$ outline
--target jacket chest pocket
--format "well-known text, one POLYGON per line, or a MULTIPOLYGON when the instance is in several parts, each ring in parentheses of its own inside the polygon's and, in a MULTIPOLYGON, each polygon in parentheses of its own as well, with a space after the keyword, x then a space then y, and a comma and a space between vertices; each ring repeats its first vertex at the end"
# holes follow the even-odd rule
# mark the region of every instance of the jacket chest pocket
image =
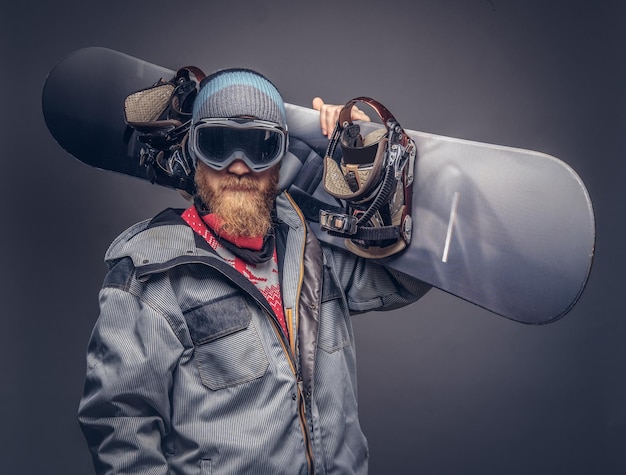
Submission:
POLYGON ((229 295, 188 311, 184 315, 195 347, 194 358, 203 384, 214 391, 245 383, 262 377, 268 368, 269 362, 261 342, 257 329, 252 321, 252 314, 244 299, 238 295, 229 295))

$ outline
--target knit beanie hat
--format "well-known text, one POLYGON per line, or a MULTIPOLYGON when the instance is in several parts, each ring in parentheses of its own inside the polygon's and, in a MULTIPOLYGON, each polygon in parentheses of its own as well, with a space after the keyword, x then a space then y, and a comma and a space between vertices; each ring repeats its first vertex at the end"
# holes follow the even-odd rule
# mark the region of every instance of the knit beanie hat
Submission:
POLYGON ((267 78, 252 70, 238 68, 221 70, 209 76, 202 81, 198 95, 195 99, 192 116, 193 123, 206 118, 231 118, 239 116, 252 116, 258 119, 275 123, 286 129, 286 118, 284 102, 278 90, 267 78))

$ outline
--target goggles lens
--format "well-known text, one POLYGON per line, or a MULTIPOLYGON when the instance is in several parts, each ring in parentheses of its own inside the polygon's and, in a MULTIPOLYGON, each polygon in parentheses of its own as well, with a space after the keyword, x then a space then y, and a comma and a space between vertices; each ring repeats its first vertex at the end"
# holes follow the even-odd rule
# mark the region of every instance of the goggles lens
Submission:
POLYGON ((206 119, 194 125, 191 132, 191 148, 197 159, 218 170, 224 168, 237 159, 242 159, 253 171, 259 171, 269 168, 279 161, 286 152, 287 144, 287 132, 274 123, 256 120, 214 119, 206 119))

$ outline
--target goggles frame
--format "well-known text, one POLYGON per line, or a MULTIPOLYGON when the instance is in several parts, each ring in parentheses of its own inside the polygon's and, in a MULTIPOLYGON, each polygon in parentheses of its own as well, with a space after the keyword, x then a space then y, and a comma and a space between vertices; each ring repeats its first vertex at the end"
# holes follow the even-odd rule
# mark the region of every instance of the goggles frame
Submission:
POLYGON ((216 170, 223 170, 236 160, 241 160, 254 172, 260 172, 270 168, 279 162, 287 152, 289 143, 287 127, 284 128, 273 122, 250 118, 237 118, 212 118, 202 119, 197 122, 192 123, 189 134, 188 148, 191 155, 195 160, 199 160, 216 170), (277 150, 272 158, 258 164, 258 158, 248 154, 245 145, 228 149, 224 152, 224 157, 217 159, 208 156, 203 152, 199 143, 201 130, 209 128, 226 128, 238 130, 260 130, 275 134, 279 138, 277 150))

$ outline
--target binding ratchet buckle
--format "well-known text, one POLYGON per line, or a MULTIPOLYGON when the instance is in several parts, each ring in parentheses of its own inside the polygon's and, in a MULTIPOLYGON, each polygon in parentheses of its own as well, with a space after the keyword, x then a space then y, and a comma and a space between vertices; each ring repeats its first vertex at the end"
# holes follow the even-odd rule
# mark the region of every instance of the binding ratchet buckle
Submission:
POLYGON ((339 234, 343 234, 352 236, 356 234, 358 229, 358 219, 352 216, 330 212, 330 211, 321 210, 319 218, 321 227, 326 230, 339 234))
POLYGON ((368 97, 358 97, 344 104, 324 158, 324 189, 343 204, 344 213, 333 211, 320 211, 320 226, 331 234, 346 238, 346 245, 352 252, 363 257, 378 258, 387 257, 405 249, 411 241, 412 229, 411 207, 412 199, 413 173, 416 155, 416 145, 393 116, 382 104, 368 97), (384 127, 376 129, 363 137, 361 133, 361 125, 351 122, 351 109, 356 102, 362 102, 371 106, 382 120, 384 127), (334 156, 338 143, 342 152, 340 160, 334 156))

